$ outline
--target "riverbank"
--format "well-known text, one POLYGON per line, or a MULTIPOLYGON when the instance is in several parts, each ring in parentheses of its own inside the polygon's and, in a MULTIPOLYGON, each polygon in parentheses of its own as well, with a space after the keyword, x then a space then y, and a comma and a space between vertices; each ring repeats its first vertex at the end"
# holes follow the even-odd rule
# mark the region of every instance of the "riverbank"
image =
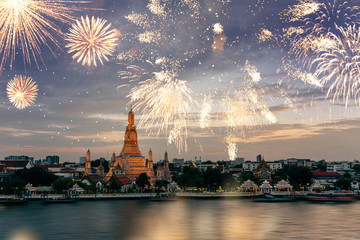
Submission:
MULTIPOLYGON (((180 199, 222 199, 251 198, 263 196, 263 192, 227 192, 223 193, 205 192, 193 193, 195 192, 177 192, 176 197, 180 199)), ((102 194, 81 194, 76 196, 76 199, 81 200, 122 200, 151 199, 155 197, 157 193, 110 193, 106 194, 104 193, 102 194)), ((46 195, 36 194, 31 194, 25 198, 31 201, 43 200, 47 198, 52 199, 59 199, 63 198, 63 194, 50 194, 46 195)), ((292 196, 300 199, 306 196, 306 192, 295 192, 292 196)), ((15 195, 0 195, 0 200, 11 199, 15 198, 15 195)), ((289 191, 282 193, 274 193, 280 195, 290 195, 289 191)))

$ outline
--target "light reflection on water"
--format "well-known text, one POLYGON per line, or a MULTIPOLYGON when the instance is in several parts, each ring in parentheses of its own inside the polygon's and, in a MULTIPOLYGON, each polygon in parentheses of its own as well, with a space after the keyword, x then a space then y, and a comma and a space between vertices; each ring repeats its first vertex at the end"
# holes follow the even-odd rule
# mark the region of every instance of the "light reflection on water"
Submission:
POLYGON ((99 201, 79 202, 67 205, 44 205, 37 201, 25 206, 2 208, 0 212, 0 239, 15 240, 81 239, 120 239, 133 240, 146 239, 169 240, 211 239, 333 239, 359 239, 358 228, 360 221, 360 201, 347 204, 313 204, 305 202, 275 203, 263 203, 237 199, 239 200, 183 200, 168 202, 134 201, 99 201))

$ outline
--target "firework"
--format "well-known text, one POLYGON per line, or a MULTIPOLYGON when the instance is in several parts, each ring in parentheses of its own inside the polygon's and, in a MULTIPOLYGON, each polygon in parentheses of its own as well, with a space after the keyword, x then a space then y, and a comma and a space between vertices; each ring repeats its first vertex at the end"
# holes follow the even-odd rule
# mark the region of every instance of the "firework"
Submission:
POLYGON ((286 61, 291 64, 299 62, 303 63, 303 68, 307 69, 313 60, 313 59, 317 57, 316 53, 320 47, 322 49, 334 44, 332 39, 328 37, 330 33, 337 35, 340 34, 340 28, 346 28, 353 25, 360 26, 360 9, 356 3, 350 1, 332 0, 301 0, 295 5, 290 7, 283 13, 284 15, 285 23, 289 25, 289 27, 285 28, 283 38, 289 41, 290 49, 286 61))
POLYGON ((224 110, 224 116, 227 127, 226 134, 227 132, 226 140, 229 159, 235 159, 237 151, 236 139, 241 138, 245 140, 251 133, 260 128, 264 123, 269 124, 276 123, 277 120, 275 115, 271 112, 265 103, 265 100, 260 96, 264 95, 263 89, 257 88, 257 84, 261 81, 261 76, 257 69, 246 60, 243 70, 247 74, 241 86, 232 86, 230 90, 225 92, 221 103, 224 110))
POLYGON ((223 26, 219 23, 215 23, 213 26, 213 33, 216 35, 222 34, 223 32, 223 26))
POLYGON ((15 78, 8 82, 7 87, 7 93, 9 100, 15 107, 19 109, 23 109, 33 104, 36 100, 38 89, 38 88, 35 81, 33 81, 31 77, 23 76, 24 75, 20 75, 15 77, 13 77, 15 78))
POLYGON ((191 91, 187 87, 185 81, 174 79, 176 76, 168 72, 161 71, 163 72, 154 72, 153 77, 139 83, 139 86, 134 87, 128 96, 130 99, 129 104, 133 104, 134 111, 139 110, 142 114, 139 124, 139 127, 143 127, 151 133, 154 132, 158 135, 162 133, 168 134, 168 142, 170 145, 173 141, 180 151, 183 150, 187 151, 187 145, 186 141, 187 135, 187 115, 189 111, 192 100, 190 96, 191 91))
POLYGON ((45 1, 33 0, 0 0, 0 10, 1 14, 0 19, 0 52, 2 52, 1 69, 3 67, 9 57, 11 60, 10 65, 11 69, 14 61, 15 61, 16 51, 21 46, 24 63, 31 64, 32 58, 39 69, 38 58, 45 65, 41 56, 41 46, 45 46, 55 55, 50 46, 52 44, 59 48, 60 47, 56 39, 52 34, 63 36, 61 29, 55 22, 54 20, 69 23, 76 19, 71 15, 80 9, 74 6, 69 6, 69 4, 74 4, 85 3, 88 1, 82 1, 50 0, 45 1))
POLYGON ((210 125, 211 115, 212 98, 210 95, 205 95, 204 97, 203 104, 201 109, 199 123, 201 128, 209 128, 210 125))
POLYGON ((265 42, 271 40, 274 36, 272 32, 270 30, 266 29, 262 29, 260 33, 257 37, 258 37, 259 43, 265 42))
POLYGON ((360 74, 360 28, 352 27, 344 28, 339 29, 341 33, 339 36, 331 33, 330 36, 337 43, 331 45, 326 49, 319 49, 317 52, 319 56, 312 63, 316 69, 314 75, 318 78, 320 83, 324 85, 330 82, 330 86, 328 90, 327 96, 333 92, 334 94, 334 100, 342 97, 348 105, 348 100, 354 97, 359 100, 360 74))
POLYGON ((72 57, 73 59, 77 59, 77 63, 82 62, 82 65, 97 66, 97 60, 103 65, 103 59, 109 61, 107 56, 111 56, 114 52, 117 45, 118 39, 118 33, 114 29, 110 30, 111 24, 106 25, 107 21, 103 19, 99 18, 92 17, 91 21, 87 15, 85 18, 81 17, 81 21, 76 21, 76 23, 72 25, 72 28, 70 29, 66 39, 69 43, 65 46, 70 49, 68 51, 69 54, 74 53, 72 57))

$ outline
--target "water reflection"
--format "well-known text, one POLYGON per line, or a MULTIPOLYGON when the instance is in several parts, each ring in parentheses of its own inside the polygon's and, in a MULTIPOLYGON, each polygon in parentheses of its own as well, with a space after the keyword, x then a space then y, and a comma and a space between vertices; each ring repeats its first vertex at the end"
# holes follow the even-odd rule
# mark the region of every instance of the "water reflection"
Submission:
POLYGON ((0 239, 19 240, 70 239, 124 239, 128 240, 149 239, 165 240, 216 239, 352 239, 358 239, 357 232, 360 221, 358 217, 360 202, 348 204, 312 204, 305 202, 275 203, 261 203, 248 200, 184 200, 169 202, 132 201, 108 201, 80 202, 68 205, 43 205, 39 202, 31 203, 27 206, 2 208, 0 212, 0 239))

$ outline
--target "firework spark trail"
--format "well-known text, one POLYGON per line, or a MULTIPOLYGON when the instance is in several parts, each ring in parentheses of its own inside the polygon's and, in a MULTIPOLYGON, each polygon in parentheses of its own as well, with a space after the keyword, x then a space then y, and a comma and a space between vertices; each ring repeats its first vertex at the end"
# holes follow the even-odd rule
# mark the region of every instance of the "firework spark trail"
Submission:
POLYGON ((210 127, 211 113, 211 107, 213 103, 212 96, 209 95, 205 95, 203 101, 203 102, 200 113, 200 117, 199 122, 200 128, 208 128, 210 127))
POLYGON ((24 64, 27 63, 31 65, 32 58, 39 69, 38 57, 45 66, 45 64, 41 56, 41 46, 45 46, 55 55, 51 48, 50 43, 61 49, 56 39, 52 34, 60 36, 64 36, 59 26, 54 23, 54 20, 69 23, 76 19, 71 15, 80 9, 74 6, 69 6, 69 4, 81 4, 90 2, 88 1, 77 1, 55 0, 40 1, 38 0, 0 0, 0 53, 2 51, 1 70, 6 63, 8 58, 10 58, 10 68, 12 69, 16 54, 16 49, 21 47, 24 60, 24 64))
POLYGON ((245 85, 233 89, 225 93, 222 101, 222 105, 225 112, 225 119, 227 127, 227 135, 226 140, 229 159, 235 159, 238 149, 236 143, 236 139, 240 137, 246 140, 247 136, 252 132, 260 128, 264 123, 269 124, 276 123, 277 120, 275 115, 271 112, 259 94, 256 85, 261 80, 261 76, 256 67, 252 65, 246 60, 243 70, 247 75, 243 83, 245 85))
POLYGON ((81 21, 76 21, 76 23, 72 25, 72 28, 70 29, 66 39, 69 43, 65 46, 70 49, 68 51, 69 54, 74 53, 72 57, 73 59, 77 59, 77 63, 82 62, 82 65, 97 66, 97 60, 103 65, 103 59, 109 61, 107 55, 111 56, 114 52, 117 45, 119 32, 118 34, 114 29, 110 30, 111 24, 106 25, 107 21, 103 19, 99 18, 92 17, 91 20, 87 15, 85 18, 81 17, 81 21))
POLYGON ((187 136, 187 115, 190 109, 190 103, 193 101, 190 95, 191 91, 187 87, 185 81, 174 79, 176 76, 168 72, 161 71, 163 72, 154 72, 153 77, 139 83, 139 85, 133 88, 128 96, 130 99, 129 104, 132 104, 135 111, 139 111, 143 114, 140 120, 139 127, 143 127, 150 132, 154 132, 158 135, 162 133, 169 134, 168 139, 170 145, 173 141, 177 147, 179 152, 183 150, 187 151, 187 144, 186 140, 187 136))
POLYGON ((337 35, 330 33, 331 38, 337 43, 330 46, 325 50, 320 48, 317 52, 319 57, 314 60, 313 64, 316 68, 314 75, 318 78, 320 83, 324 85, 327 83, 331 82, 327 95, 333 92, 334 94, 333 100, 343 97, 346 105, 347 106, 349 100, 353 97, 359 102, 360 82, 360 29, 353 26, 345 29, 340 28, 341 35, 337 35))
POLYGON ((36 98, 38 94, 38 88, 35 81, 33 81, 31 77, 23 76, 24 75, 20 75, 15 77, 13 77, 15 78, 8 82, 7 87, 7 93, 9 100, 15 107, 19 109, 23 109, 33 104, 36 100, 36 98))

